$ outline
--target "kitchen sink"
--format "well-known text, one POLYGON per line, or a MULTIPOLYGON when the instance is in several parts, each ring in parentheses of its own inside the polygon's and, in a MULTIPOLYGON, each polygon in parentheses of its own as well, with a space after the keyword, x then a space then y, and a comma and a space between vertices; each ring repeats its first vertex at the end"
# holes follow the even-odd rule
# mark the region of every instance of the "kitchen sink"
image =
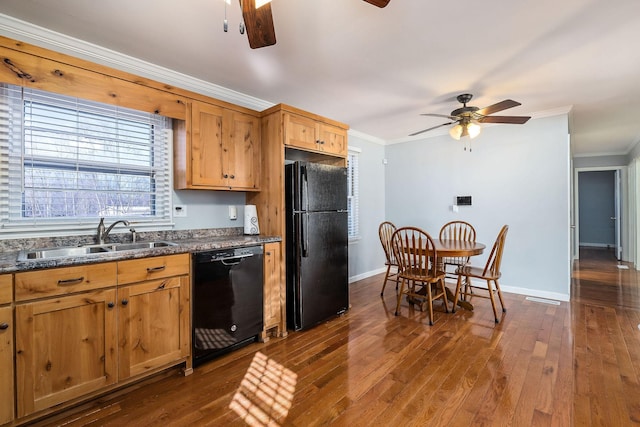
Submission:
POLYGON ((132 250, 141 249, 148 249, 164 247, 171 246, 176 246, 177 244, 172 242, 160 241, 154 241, 150 242, 125 243, 112 245, 113 250, 118 251, 132 250))
POLYGON ((20 260, 45 259, 53 258, 72 257, 83 256, 93 254, 108 252, 111 250, 107 247, 103 246, 84 246, 82 247, 69 247, 51 248, 32 250, 26 250, 20 251, 18 258, 20 260))
POLYGON ((63 247, 23 250, 18 253, 18 261, 22 261, 59 258, 78 257, 111 252, 118 251, 149 249, 171 246, 177 246, 175 242, 161 241, 152 241, 150 242, 122 243, 118 243, 99 245, 89 245, 74 247, 63 247))

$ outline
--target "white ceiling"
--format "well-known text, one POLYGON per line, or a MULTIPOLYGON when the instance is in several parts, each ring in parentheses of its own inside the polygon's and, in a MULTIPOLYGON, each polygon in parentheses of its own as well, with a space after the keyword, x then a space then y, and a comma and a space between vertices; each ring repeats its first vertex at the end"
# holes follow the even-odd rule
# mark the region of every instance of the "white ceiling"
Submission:
MULTIPOLYGON (((228 7, 229 33, 222 32, 225 6, 223 0, 111 0, 107 1, 71 0, 1 0, 0 13, 272 103, 282 102, 349 124, 352 129, 390 142, 405 140, 410 133, 443 123, 442 119, 418 115, 425 112, 447 114, 457 107, 456 95, 468 92, 475 95, 470 105, 483 107, 510 97, 523 105, 497 114, 541 116, 556 111, 570 111, 573 155, 626 154, 640 139, 640 54, 635 46, 640 40, 640 0, 498 0, 445 2, 433 0, 392 0, 383 10, 360 0, 273 0, 272 6, 277 42, 274 46, 251 50, 245 36, 239 34, 240 8, 236 0, 228 7)), ((515 133, 522 125, 499 125, 512 127, 515 133)))

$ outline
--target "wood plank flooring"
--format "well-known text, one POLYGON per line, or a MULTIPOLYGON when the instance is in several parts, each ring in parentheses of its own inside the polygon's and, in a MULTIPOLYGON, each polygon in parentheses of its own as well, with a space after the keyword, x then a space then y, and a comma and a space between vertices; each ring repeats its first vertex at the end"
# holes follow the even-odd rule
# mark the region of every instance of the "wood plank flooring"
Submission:
POLYGON ((347 426, 627 426, 640 425, 640 283, 637 271, 617 269, 617 261, 603 258, 602 253, 585 251, 573 270, 572 303, 548 304, 526 300, 525 296, 505 293, 506 312, 496 326, 489 300, 476 298, 474 312, 459 309, 455 314, 447 314, 435 304, 435 326, 429 327, 427 313, 412 309, 403 301, 400 317, 394 316, 395 292, 391 285, 380 299, 382 274, 351 284, 351 309, 347 314, 305 332, 291 332, 287 339, 274 339, 265 344, 256 343, 197 368, 192 376, 182 377, 176 373, 125 393, 107 396, 35 425, 96 426, 315 426, 324 425, 347 426))

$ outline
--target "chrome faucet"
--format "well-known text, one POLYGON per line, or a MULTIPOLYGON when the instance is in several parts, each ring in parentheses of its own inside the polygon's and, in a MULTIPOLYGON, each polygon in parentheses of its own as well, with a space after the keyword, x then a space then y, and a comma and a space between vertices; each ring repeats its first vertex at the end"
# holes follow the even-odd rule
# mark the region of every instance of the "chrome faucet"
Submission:
POLYGON ((99 224, 97 228, 97 234, 96 239, 98 244, 104 244, 109 234, 115 225, 121 223, 126 226, 130 225, 127 220, 118 220, 112 223, 109 227, 105 229, 104 218, 101 218, 99 224))

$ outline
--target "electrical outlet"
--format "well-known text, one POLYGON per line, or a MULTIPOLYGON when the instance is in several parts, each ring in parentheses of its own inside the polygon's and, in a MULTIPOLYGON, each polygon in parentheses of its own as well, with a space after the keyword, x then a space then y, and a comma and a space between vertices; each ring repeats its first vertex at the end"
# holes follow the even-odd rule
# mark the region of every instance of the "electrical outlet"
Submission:
POLYGON ((185 205, 174 205, 174 217, 187 217, 187 206, 185 205))
POLYGON ((236 220, 237 218, 237 209, 235 205, 230 205, 229 208, 229 219, 232 220, 236 220))

